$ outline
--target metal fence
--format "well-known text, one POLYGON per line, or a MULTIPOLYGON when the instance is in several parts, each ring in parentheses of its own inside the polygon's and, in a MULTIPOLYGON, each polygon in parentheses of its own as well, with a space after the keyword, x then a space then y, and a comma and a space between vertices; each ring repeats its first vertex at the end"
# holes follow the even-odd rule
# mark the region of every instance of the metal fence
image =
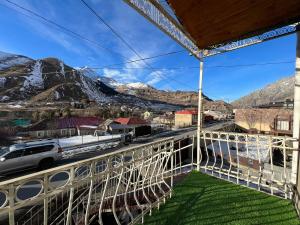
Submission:
POLYGON ((147 144, 119 151, 41 172, 0 183, 0 224, 20 225, 61 224, 89 224, 93 223, 104 224, 129 224, 142 223, 145 214, 151 213, 153 208, 158 207, 169 197, 171 197, 173 184, 177 182, 179 177, 198 167, 204 172, 220 178, 286 198, 292 198, 292 191, 293 185, 290 181, 292 156, 293 151, 292 144, 295 140, 289 137, 281 137, 222 132, 215 132, 203 130, 201 134, 201 149, 198 156, 195 147, 195 136, 186 137, 175 141, 171 138, 165 139, 147 144))
POLYGON ((251 134, 220 132, 202 131, 201 136, 200 168, 205 172, 224 179, 269 193, 273 195, 278 195, 287 198, 291 198, 293 185, 291 181, 292 159, 293 151, 299 151, 293 148, 293 142, 299 141, 290 137, 251 134))

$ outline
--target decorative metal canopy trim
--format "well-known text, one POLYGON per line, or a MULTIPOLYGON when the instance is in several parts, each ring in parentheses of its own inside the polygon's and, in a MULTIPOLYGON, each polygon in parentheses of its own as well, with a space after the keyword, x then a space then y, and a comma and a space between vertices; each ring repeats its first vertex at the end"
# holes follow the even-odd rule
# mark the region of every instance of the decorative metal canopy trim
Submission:
POLYGON ((161 30, 172 38, 178 43, 185 48, 198 59, 203 59, 203 58, 226 52, 252 45, 283 36, 291 34, 297 31, 297 26, 299 28, 300 22, 279 28, 254 36, 250 38, 242 39, 227 43, 211 46, 206 49, 199 49, 194 42, 190 36, 176 20, 170 15, 168 13, 160 3, 159 1, 155 0, 123 0, 138 12, 161 30))
POLYGON ((199 55, 200 50, 182 29, 178 23, 163 9, 163 6, 160 6, 159 2, 154 2, 147 0, 123 0, 127 3, 138 12, 147 19, 168 35, 194 55, 195 57, 200 58, 199 55))
POLYGON ((248 46, 260 43, 266 41, 271 40, 276 38, 294 33, 297 31, 297 27, 300 23, 290 25, 286 26, 266 32, 262 34, 249 38, 239 40, 225 44, 223 44, 212 46, 208 49, 206 50, 202 50, 203 57, 211 56, 214 55, 230 51, 248 46))

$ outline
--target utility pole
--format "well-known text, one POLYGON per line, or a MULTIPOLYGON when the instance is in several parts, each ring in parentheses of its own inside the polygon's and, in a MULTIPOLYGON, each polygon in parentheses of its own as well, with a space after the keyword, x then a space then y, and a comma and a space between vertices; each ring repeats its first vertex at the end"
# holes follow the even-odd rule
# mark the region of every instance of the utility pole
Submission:
MULTIPOLYGON (((294 95, 294 102, 293 123, 293 137, 298 140, 298 141, 294 142, 293 144, 293 148, 298 149, 299 149, 299 138, 300 120, 300 27, 298 24, 297 29, 297 37, 296 58, 295 78, 294 95)), ((300 174, 299 161, 299 155, 298 151, 293 151, 292 172, 291 181, 293 184, 297 184, 297 189, 299 193, 300 187, 299 180, 298 178, 300 174)))
POLYGON ((200 62, 199 80, 198 98, 198 113, 197 130, 197 171, 200 171, 200 164, 202 159, 200 143, 200 139, 202 126, 202 91, 203 73, 203 59, 201 59, 200 62))

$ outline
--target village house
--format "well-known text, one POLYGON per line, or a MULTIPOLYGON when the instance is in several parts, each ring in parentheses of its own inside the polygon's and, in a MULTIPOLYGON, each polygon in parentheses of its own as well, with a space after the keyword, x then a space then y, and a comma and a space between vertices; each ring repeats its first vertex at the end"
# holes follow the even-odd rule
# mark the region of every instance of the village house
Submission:
POLYGON ((31 138, 51 138, 66 137, 78 135, 90 135, 94 134, 94 133, 101 121, 98 117, 67 117, 65 118, 61 118, 50 120, 43 120, 28 127, 19 129, 18 135, 23 136, 27 136, 31 138))
POLYGON ((259 108, 253 109, 235 109, 235 123, 242 128, 246 129, 250 132, 259 133, 264 133, 280 135, 291 135, 293 127, 293 111, 289 109, 263 108, 259 108))
POLYGON ((151 134, 151 127, 148 122, 142 119, 136 117, 132 117, 122 118, 122 117, 114 120, 114 122, 118 123, 119 125, 116 124, 112 127, 116 130, 120 129, 118 130, 124 129, 129 131, 127 132, 132 132, 133 136, 137 137, 149 134, 151 134), (128 130, 133 129, 130 131, 128 130), (123 126, 120 126, 121 125, 123 126))
POLYGON ((224 111, 223 112, 219 111, 212 110, 208 110, 203 113, 207 116, 211 116, 213 119, 214 120, 225 120, 231 117, 231 113, 224 111))
MULTIPOLYGON (((187 110, 183 110, 175 112, 175 127, 178 128, 193 126, 197 124, 198 115, 198 111, 194 109, 185 109, 187 110)), ((214 120, 214 117, 211 115, 203 113, 203 118, 202 122, 210 122, 214 120)))
POLYGON ((163 114, 165 115, 161 115, 153 118, 152 121, 153 124, 159 124, 164 125, 168 127, 172 127, 173 126, 175 122, 175 118, 174 114, 163 114))
POLYGON ((125 134, 129 133, 133 131, 133 127, 129 125, 123 124, 122 124, 119 122, 115 121, 111 119, 108 119, 99 125, 97 132, 97 134, 99 134, 101 133, 102 135, 106 133, 113 134, 125 134))
POLYGON ((197 110, 191 109, 193 110, 183 110, 175 112, 175 127, 179 128, 182 127, 187 127, 198 124, 197 123, 197 118, 198 118, 197 114, 198 114, 197 110))

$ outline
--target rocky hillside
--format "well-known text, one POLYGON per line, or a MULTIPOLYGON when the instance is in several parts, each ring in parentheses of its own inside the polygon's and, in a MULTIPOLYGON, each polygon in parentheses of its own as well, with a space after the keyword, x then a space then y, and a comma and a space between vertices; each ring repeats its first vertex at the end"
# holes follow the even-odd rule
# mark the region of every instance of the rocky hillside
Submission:
MULTIPOLYGON (((131 83, 123 84, 111 78, 100 76, 94 71, 87 68, 82 69, 70 67, 63 62, 55 58, 48 58, 36 60, 23 56, 0 52, 0 103, 17 102, 39 103, 72 101, 91 100, 101 104, 124 104, 147 108, 153 108, 158 109, 162 108, 177 109, 181 107, 196 107, 198 100, 198 92, 176 91, 169 91, 159 90, 149 85, 142 83, 131 83)), ((213 101, 204 95, 204 105, 210 106, 213 101)))
POLYGON ((254 107, 276 101, 284 101, 287 99, 293 99, 294 97, 294 86, 295 80, 293 76, 289 77, 287 77, 277 81, 277 82, 268 85, 263 88, 253 92, 231 103, 236 108, 254 107))
MULTIPOLYGON (((197 92, 187 91, 169 91, 159 90, 151 86, 141 83, 128 83, 130 84, 118 85, 116 88, 116 90, 122 93, 124 93, 136 96, 140 98, 146 99, 149 100, 156 100, 172 104, 177 104, 187 106, 197 106, 198 102, 198 94, 197 92)), ((204 98, 204 102, 212 101, 212 100, 205 96, 203 96, 204 98)))
MULTIPOLYGON (((112 89, 106 86, 102 87, 96 82, 95 82, 90 78, 86 76, 80 71, 74 69, 66 65, 60 60, 53 58, 45 58, 47 59, 35 60, 26 60, 25 62, 16 64, 11 61, 11 66, 0 69, 0 92, 0 102, 21 101, 29 101, 33 102, 38 101, 48 101, 46 102, 57 101, 87 99, 94 100, 98 102, 106 102, 110 100, 110 94, 106 93, 106 89, 112 89)), ((20 62, 19 58, 15 57, 16 62, 20 62)))

